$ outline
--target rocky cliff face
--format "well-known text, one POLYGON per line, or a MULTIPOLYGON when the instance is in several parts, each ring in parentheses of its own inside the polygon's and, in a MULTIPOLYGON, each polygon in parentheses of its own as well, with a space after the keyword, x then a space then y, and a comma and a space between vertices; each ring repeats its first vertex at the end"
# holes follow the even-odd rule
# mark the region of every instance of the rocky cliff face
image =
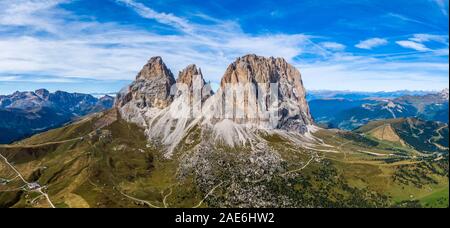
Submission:
POLYGON ((178 77, 176 81, 178 85, 177 87, 183 86, 185 91, 181 91, 184 90, 180 88, 177 94, 178 98, 183 92, 190 94, 190 100, 196 99, 195 96, 198 96, 199 100, 203 102, 214 94, 209 84, 206 84, 205 79, 204 81, 203 75, 200 68, 193 64, 187 67, 180 72, 178 77))
MULTIPOLYGON (((248 55, 238 59, 228 67, 221 81, 221 89, 225 89, 228 85, 235 85, 239 84, 244 85, 249 84, 256 88, 253 93, 257 92, 252 96, 248 96, 243 105, 247 107, 240 107, 249 111, 248 107, 253 107, 257 107, 256 112, 269 111, 269 102, 259 98, 260 101, 266 102, 265 108, 258 104, 258 98, 261 92, 266 95, 270 94, 270 83, 275 83, 276 92, 273 96, 277 96, 275 111, 278 117, 276 128, 299 132, 303 133, 307 131, 307 126, 312 124, 313 122, 305 96, 305 90, 302 81, 300 72, 294 67, 288 63, 282 58, 267 58, 254 55, 248 55)), ((234 104, 239 106, 239 101, 234 104)), ((272 96, 271 100, 274 101, 272 96)))
POLYGON ((171 87, 176 83, 172 73, 163 62, 161 57, 152 57, 138 74, 135 81, 127 88, 119 93, 117 97, 116 106, 121 107, 130 102, 133 102, 135 106, 141 109, 146 108, 155 108, 162 109, 168 107, 173 100, 173 96, 171 94, 171 87))

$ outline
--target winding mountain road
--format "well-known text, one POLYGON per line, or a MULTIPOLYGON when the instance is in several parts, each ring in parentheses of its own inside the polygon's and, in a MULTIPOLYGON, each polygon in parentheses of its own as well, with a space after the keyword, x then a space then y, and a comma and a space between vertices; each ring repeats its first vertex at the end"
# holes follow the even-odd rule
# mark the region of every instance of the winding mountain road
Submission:
MULTIPOLYGON (((4 161, 17 175, 26 185, 28 187, 33 186, 33 183, 28 182, 23 176, 7 159, 7 158, 0 154, 0 159, 1 157, 4 161)), ((38 192, 39 193, 46 198, 47 201, 52 208, 56 208, 50 199, 47 193, 44 193, 42 189, 44 187, 40 186, 39 187, 35 189, 31 189, 30 191, 38 192)))

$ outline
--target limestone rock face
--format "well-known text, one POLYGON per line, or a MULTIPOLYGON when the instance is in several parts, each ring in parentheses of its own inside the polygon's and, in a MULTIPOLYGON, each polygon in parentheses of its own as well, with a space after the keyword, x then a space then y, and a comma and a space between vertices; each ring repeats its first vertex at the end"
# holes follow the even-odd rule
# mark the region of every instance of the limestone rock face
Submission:
POLYGON ((173 99, 173 95, 171 95, 171 89, 175 82, 173 74, 166 66, 160 57, 152 57, 138 74, 135 81, 128 87, 117 95, 116 106, 120 108, 132 101, 136 107, 141 109, 148 108, 154 108, 163 109, 169 106, 173 99))
MULTIPOLYGON (((240 84, 252 84, 257 88, 258 84, 263 87, 261 92, 269 93, 269 83, 277 83, 278 98, 276 107, 278 114, 277 128, 282 129, 299 132, 303 133, 307 131, 307 126, 312 124, 313 122, 305 96, 305 91, 300 72, 293 66, 288 63, 282 58, 267 58, 254 55, 248 55, 239 58, 229 66, 224 75, 221 82, 221 89, 224 89, 227 85, 240 84)), ((248 99, 245 103, 257 102, 256 100, 248 99)))
POLYGON ((204 81, 201 69, 197 68, 198 67, 194 64, 191 64, 181 71, 180 71, 179 75, 177 79, 177 83, 183 83, 189 86, 190 86, 194 83, 192 82, 196 79, 193 77, 200 77, 204 85, 204 81))
POLYGON ((185 91, 179 90, 176 96, 179 97, 182 92, 188 92, 190 95, 190 100, 193 101, 195 96, 199 96, 197 100, 201 100, 203 102, 214 94, 209 84, 206 84, 205 79, 204 81, 203 75, 200 68, 193 64, 187 67, 181 71, 180 71, 179 75, 177 79, 177 83, 180 87, 183 86, 185 91))

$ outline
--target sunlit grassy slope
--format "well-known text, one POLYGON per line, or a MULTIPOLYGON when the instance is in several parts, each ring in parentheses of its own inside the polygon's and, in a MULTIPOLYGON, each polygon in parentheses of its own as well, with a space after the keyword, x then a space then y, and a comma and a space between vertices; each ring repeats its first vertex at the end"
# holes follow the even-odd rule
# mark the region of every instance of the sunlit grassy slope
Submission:
MULTIPOLYGON (((12 145, 0 146, 0 153, 30 182, 39 183, 56 207, 231 207, 239 206, 320 207, 448 207, 448 153, 443 146, 432 153, 421 151, 414 145, 410 145, 400 134, 392 136, 397 126, 389 130, 387 138, 379 137, 380 133, 373 134, 373 130, 386 124, 400 124, 400 121, 373 123, 355 132, 331 130, 320 130, 313 135, 318 138, 314 146, 298 146, 275 134, 260 134, 267 142, 265 148, 280 157, 258 162, 258 156, 249 147, 233 148, 222 145, 206 148, 201 157, 196 151, 201 145, 202 131, 195 127, 176 150, 172 159, 164 159, 161 145, 148 141, 141 129, 118 118, 115 110, 107 112, 93 115, 70 125, 31 137, 12 145), (261 176, 261 179, 248 179, 253 175, 261 176)), ((0 160, 0 207, 49 207, 49 203, 40 194, 23 187, 24 183, 6 163, 0 160)), ((445 132, 443 127, 439 132, 445 132)))

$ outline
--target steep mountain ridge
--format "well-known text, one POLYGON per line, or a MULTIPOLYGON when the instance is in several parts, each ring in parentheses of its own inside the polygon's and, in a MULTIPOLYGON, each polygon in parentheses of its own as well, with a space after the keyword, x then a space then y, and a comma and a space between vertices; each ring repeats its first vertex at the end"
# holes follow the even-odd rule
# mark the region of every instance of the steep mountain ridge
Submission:
POLYGON ((311 107, 312 113, 317 122, 328 127, 337 128, 348 130, 352 130, 375 120, 415 117, 425 120, 436 121, 448 123, 448 106, 449 102, 448 97, 448 90, 443 90, 442 92, 422 95, 407 95, 392 99, 366 99, 360 100, 338 99, 325 99, 313 100, 309 102, 311 107))
POLYGON ((168 107, 173 100, 173 95, 171 95, 171 87, 176 83, 172 73, 163 62, 161 57, 152 57, 137 75, 136 79, 133 83, 118 94, 117 99, 117 106, 122 107, 132 100, 138 108, 157 108, 162 109, 168 107))
POLYGON ((308 101, 316 100, 329 99, 343 99, 347 100, 382 99, 394 99, 400 97, 409 95, 412 96, 423 96, 428 94, 437 93, 432 91, 425 91, 403 90, 387 92, 388 91, 371 92, 345 91, 321 90, 308 90, 307 97, 308 101))
POLYGON ((21 92, 16 92, 10 95, 0 96, 0 129, 3 129, 0 133, 0 143, 7 143, 24 138, 36 133, 60 126, 75 119, 91 113, 103 111, 112 107, 114 98, 109 96, 105 96, 99 99, 87 94, 74 93, 70 93, 59 91, 52 93, 45 89, 40 89, 35 91, 21 92))
POLYGON ((74 93, 70 93, 62 91, 58 91, 51 93, 45 89, 40 89, 33 92, 32 91, 22 92, 17 91, 13 94, 0 96, 0 109, 13 109, 24 110, 26 111, 39 109, 43 107, 52 108, 61 112, 73 113, 73 115, 82 116, 92 112, 92 108, 96 106, 101 106, 104 104, 109 105, 115 99, 110 96, 104 96, 98 99, 88 94, 74 93))

